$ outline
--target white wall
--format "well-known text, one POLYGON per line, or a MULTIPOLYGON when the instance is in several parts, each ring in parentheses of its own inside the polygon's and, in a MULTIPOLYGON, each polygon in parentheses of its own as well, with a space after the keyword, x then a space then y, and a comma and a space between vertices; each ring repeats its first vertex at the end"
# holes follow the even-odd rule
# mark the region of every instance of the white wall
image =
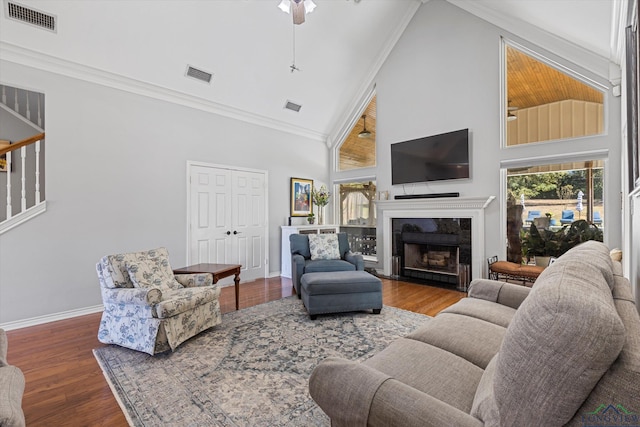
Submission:
POLYGON ((327 181, 328 173, 327 146, 320 142, 201 111, 6 62, 0 61, 1 83, 36 90, 46 94, 46 184, 48 208, 46 213, 0 236, 0 324, 102 304, 94 265, 102 255, 167 246, 172 266, 183 266, 186 261, 186 161, 191 160, 266 170, 269 174, 269 270, 276 274, 280 269, 280 225, 285 225, 289 212, 289 178, 293 176, 327 181))
MULTIPOLYGON (((607 213, 606 241, 612 247, 621 245, 620 169, 621 146, 620 137, 620 99, 612 96, 610 89, 605 96, 608 134, 559 142, 534 144, 506 149, 500 149, 500 116, 501 90, 500 67, 500 36, 508 36, 527 47, 532 45, 444 1, 432 0, 422 5, 376 77, 377 107, 377 188, 381 191, 389 190, 391 195, 451 192, 459 192, 462 197, 498 196, 486 210, 485 255, 505 255, 505 246, 501 238, 504 228, 501 212, 504 208, 500 182, 500 161, 528 157, 551 156, 562 158, 569 153, 581 151, 610 150, 607 166, 605 208, 607 213), (471 180, 399 186, 391 186, 390 144, 402 141, 469 127, 471 136, 471 180)), ((603 86, 609 83, 585 70, 577 69, 603 86)), ((567 64, 562 58, 547 52, 557 62, 567 64)), ((558 42, 557 49, 567 49, 572 47, 558 42)), ((378 260, 383 259, 383 253, 378 253, 378 260)))

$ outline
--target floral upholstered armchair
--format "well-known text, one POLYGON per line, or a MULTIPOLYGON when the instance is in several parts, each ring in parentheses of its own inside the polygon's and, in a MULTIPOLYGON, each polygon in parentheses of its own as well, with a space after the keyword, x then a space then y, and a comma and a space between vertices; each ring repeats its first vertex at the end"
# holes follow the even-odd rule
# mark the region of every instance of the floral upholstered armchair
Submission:
POLYGON ((96 265, 104 307, 98 334, 99 342, 113 344, 152 354, 173 350, 184 341, 211 327, 221 323, 221 314, 219 302, 220 289, 210 274, 182 274, 174 275, 168 260, 168 253, 165 247, 153 250, 105 256, 96 265))

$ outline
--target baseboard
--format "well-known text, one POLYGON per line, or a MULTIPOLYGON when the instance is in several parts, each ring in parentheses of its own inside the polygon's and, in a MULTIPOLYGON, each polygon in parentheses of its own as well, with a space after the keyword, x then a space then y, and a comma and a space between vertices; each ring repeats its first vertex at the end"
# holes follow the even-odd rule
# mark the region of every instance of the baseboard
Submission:
POLYGON ((104 307, 101 303, 100 305, 93 306, 46 315, 15 321, 0 324, 0 328, 8 331, 18 329, 39 325, 56 321, 63 320, 103 311, 104 307))

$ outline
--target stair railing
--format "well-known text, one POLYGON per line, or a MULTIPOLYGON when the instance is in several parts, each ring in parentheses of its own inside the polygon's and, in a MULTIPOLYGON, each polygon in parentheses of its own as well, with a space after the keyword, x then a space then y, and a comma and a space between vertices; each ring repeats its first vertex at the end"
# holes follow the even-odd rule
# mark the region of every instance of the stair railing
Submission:
MULTIPOLYGON (((40 179, 40 146, 41 142, 45 137, 45 133, 41 133, 7 146, 0 146, 0 156, 6 153, 6 167, 7 175, 6 189, 7 193, 6 202, 6 218, 4 222, 7 222, 14 217, 27 211, 26 165, 26 158, 27 156, 26 147, 35 143, 35 207, 41 204, 40 179), (21 208, 19 213, 13 214, 11 189, 12 185, 11 174, 13 158, 12 154, 20 149, 21 173, 21 197, 20 204, 21 208)), ((1 232, 7 229, 0 229, 1 232)))

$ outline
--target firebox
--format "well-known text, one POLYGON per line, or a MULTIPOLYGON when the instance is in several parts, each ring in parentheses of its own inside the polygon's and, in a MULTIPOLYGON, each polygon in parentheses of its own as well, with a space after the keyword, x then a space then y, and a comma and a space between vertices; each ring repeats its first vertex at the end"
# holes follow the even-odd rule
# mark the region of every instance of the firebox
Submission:
POLYGON ((430 218, 408 219, 393 219, 395 241, 394 255, 400 258, 400 275, 405 278, 410 278, 456 285, 458 289, 465 290, 471 278, 471 222, 469 218, 430 218))

